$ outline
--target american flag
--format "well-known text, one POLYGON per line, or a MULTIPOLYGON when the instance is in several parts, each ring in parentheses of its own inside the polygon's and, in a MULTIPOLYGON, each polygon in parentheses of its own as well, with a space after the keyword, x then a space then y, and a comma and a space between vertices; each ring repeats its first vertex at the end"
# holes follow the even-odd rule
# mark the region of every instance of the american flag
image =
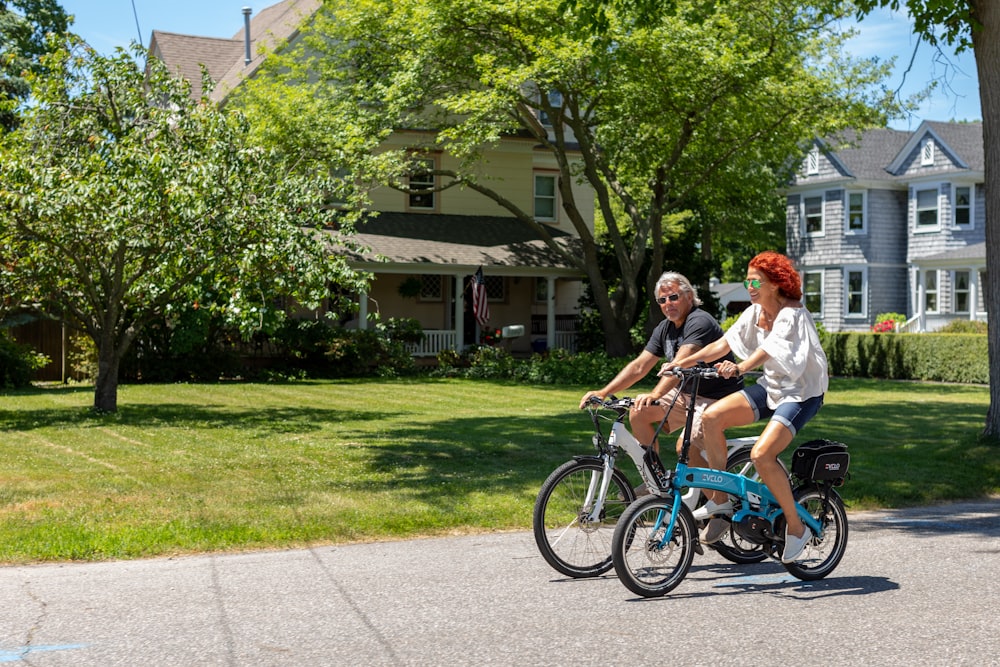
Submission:
POLYGON ((472 307, 476 320, 480 326, 484 326, 488 323, 490 316, 485 283, 481 265, 474 275, 471 282, 472 296, 472 307))

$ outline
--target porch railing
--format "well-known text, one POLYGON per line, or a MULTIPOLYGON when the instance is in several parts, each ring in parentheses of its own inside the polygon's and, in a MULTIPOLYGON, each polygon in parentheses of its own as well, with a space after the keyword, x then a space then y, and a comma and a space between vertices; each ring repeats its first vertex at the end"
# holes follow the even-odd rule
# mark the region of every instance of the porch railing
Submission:
MULTIPOLYGON (((455 330, 428 330, 424 329, 424 339, 419 343, 407 345, 407 349, 413 357, 425 357, 436 356, 440 351, 458 349, 455 330)), ((555 346, 572 352, 576 352, 576 331, 555 331, 555 346)))
POLYGON ((441 351, 450 349, 452 350, 456 349, 456 330, 427 330, 423 330, 424 338, 420 343, 412 344, 406 346, 412 356, 420 357, 431 356, 435 356, 441 351))
POLYGON ((920 316, 919 314, 898 325, 897 323, 896 332, 899 333, 920 333, 920 316))

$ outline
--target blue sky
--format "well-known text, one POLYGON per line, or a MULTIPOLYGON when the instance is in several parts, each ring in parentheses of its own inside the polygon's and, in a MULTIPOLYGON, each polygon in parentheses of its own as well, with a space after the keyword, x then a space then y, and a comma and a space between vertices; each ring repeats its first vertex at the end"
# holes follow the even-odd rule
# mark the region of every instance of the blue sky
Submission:
MULTIPOLYGON (((917 42, 911 32, 911 24, 905 14, 880 11, 858 25, 861 34, 849 43, 849 52, 858 57, 897 58, 894 73, 887 85, 894 90, 898 88, 903 96, 912 94, 937 81, 936 89, 913 117, 892 122, 896 129, 914 129, 923 120, 979 120, 981 115, 975 62, 971 52, 957 56, 948 50, 940 54, 924 43, 919 44, 913 66, 908 74, 904 74, 917 42)), ((277 0, 60 0, 63 7, 77 18, 73 29, 101 53, 109 53, 117 46, 126 46, 132 41, 140 41, 147 47, 152 30, 216 37, 232 37, 243 25, 242 7, 249 6, 255 14, 277 0)))

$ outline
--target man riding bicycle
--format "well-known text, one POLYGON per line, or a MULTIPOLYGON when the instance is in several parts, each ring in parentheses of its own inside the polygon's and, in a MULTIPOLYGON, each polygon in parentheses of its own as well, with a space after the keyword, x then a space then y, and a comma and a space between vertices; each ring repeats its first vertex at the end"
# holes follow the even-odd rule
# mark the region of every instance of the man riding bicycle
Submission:
MULTIPOLYGON (((580 401, 580 409, 585 408, 592 396, 604 397, 624 391, 646 377, 661 359, 678 362, 695 355, 703 348, 724 335, 716 319, 700 308, 702 302, 688 279, 678 272, 664 272, 655 285, 656 300, 666 318, 656 326, 643 351, 600 390, 587 392, 580 401)), ((664 376, 650 393, 637 395, 629 416, 631 430, 640 443, 649 444, 667 409, 676 398, 677 404, 663 430, 670 433, 684 427, 688 396, 686 392, 679 392, 679 379, 672 376, 664 376)), ((743 386, 742 377, 720 378, 702 380, 700 394, 696 402, 690 455, 695 462, 700 457, 712 468, 723 470, 726 466, 726 460, 713 460, 705 453, 700 417, 706 407, 720 398, 741 390, 743 386)), ((725 493, 711 492, 719 497, 711 499, 720 504, 726 501, 725 493)), ((731 352, 711 363, 736 360, 731 352)), ((653 448, 658 450, 658 442, 652 442, 653 448)))

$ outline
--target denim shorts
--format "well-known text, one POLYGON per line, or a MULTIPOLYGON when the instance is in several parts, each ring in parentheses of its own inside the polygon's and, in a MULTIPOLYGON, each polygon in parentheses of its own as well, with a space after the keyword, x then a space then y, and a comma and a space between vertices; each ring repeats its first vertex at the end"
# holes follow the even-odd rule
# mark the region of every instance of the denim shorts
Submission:
POLYGON ((774 411, 767 404, 767 396, 765 388, 760 384, 755 384, 741 391, 753 410, 756 422, 769 417, 789 428, 793 436, 812 418, 816 415, 823 403, 823 395, 807 399, 801 402, 783 402, 774 411))

